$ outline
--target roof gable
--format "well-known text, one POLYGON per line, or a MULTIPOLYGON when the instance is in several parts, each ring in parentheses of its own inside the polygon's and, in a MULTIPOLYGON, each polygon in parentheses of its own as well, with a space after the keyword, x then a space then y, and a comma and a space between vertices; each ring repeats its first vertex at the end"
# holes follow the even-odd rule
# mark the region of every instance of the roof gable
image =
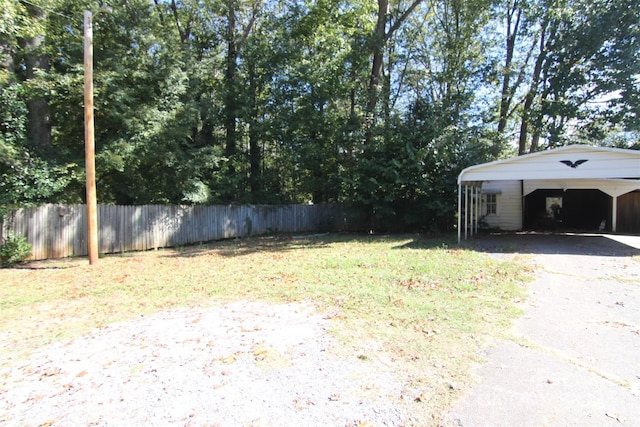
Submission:
POLYGON ((583 145, 571 145, 558 148, 493 162, 472 166, 463 170, 458 177, 458 183, 474 181, 540 179, 640 179, 640 151, 634 150, 587 146, 583 145))

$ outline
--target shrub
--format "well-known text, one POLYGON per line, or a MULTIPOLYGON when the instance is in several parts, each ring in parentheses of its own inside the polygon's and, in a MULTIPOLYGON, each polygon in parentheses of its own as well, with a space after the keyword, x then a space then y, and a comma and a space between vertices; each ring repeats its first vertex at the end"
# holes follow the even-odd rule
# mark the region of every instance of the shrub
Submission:
POLYGON ((22 262, 31 255, 32 246, 24 236, 17 236, 12 233, 10 233, 4 240, 0 248, 0 267, 9 267, 22 262))

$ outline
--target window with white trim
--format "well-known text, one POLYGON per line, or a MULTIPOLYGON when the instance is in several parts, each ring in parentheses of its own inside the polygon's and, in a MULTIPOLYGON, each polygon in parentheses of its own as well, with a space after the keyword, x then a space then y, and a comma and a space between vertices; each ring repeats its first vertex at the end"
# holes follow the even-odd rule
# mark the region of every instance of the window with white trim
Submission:
POLYGON ((486 214, 489 215, 497 215, 497 194, 486 194, 486 214))

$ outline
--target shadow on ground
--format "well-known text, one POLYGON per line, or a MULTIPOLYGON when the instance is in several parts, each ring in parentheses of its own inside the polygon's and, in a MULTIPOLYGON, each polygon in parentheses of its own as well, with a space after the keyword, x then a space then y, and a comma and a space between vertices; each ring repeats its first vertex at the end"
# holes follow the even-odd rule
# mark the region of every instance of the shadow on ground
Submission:
POLYGON ((640 256, 640 236, 624 236, 600 234, 557 233, 524 232, 510 233, 482 233, 463 244, 481 252, 500 253, 558 254, 577 255, 610 256, 621 256, 625 257, 640 256))
POLYGON ((243 256, 258 252, 287 252, 305 248, 329 246, 335 243, 351 242, 356 243, 372 243, 386 240, 399 243, 394 249, 432 249, 453 247, 457 246, 455 235, 451 234, 435 235, 405 234, 381 234, 349 233, 322 233, 318 234, 309 234, 291 235, 285 234, 231 239, 206 243, 201 245, 176 248, 165 256, 172 257, 195 257, 205 255, 214 252, 219 255, 227 257, 243 256), (400 242, 410 238, 410 242, 400 243, 400 242))

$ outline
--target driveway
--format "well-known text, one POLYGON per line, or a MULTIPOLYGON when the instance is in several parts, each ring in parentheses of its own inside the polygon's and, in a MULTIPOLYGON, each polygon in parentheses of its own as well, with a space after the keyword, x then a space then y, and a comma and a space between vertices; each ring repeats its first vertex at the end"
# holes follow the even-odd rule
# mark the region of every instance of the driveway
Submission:
POLYGON ((494 342, 483 355, 487 363, 475 368, 476 386, 452 407, 445 419, 446 426, 640 426, 640 236, 507 234, 479 237, 473 244, 499 258, 525 254, 534 265, 536 280, 528 285, 530 296, 523 305, 524 315, 514 324, 512 340, 494 342))

